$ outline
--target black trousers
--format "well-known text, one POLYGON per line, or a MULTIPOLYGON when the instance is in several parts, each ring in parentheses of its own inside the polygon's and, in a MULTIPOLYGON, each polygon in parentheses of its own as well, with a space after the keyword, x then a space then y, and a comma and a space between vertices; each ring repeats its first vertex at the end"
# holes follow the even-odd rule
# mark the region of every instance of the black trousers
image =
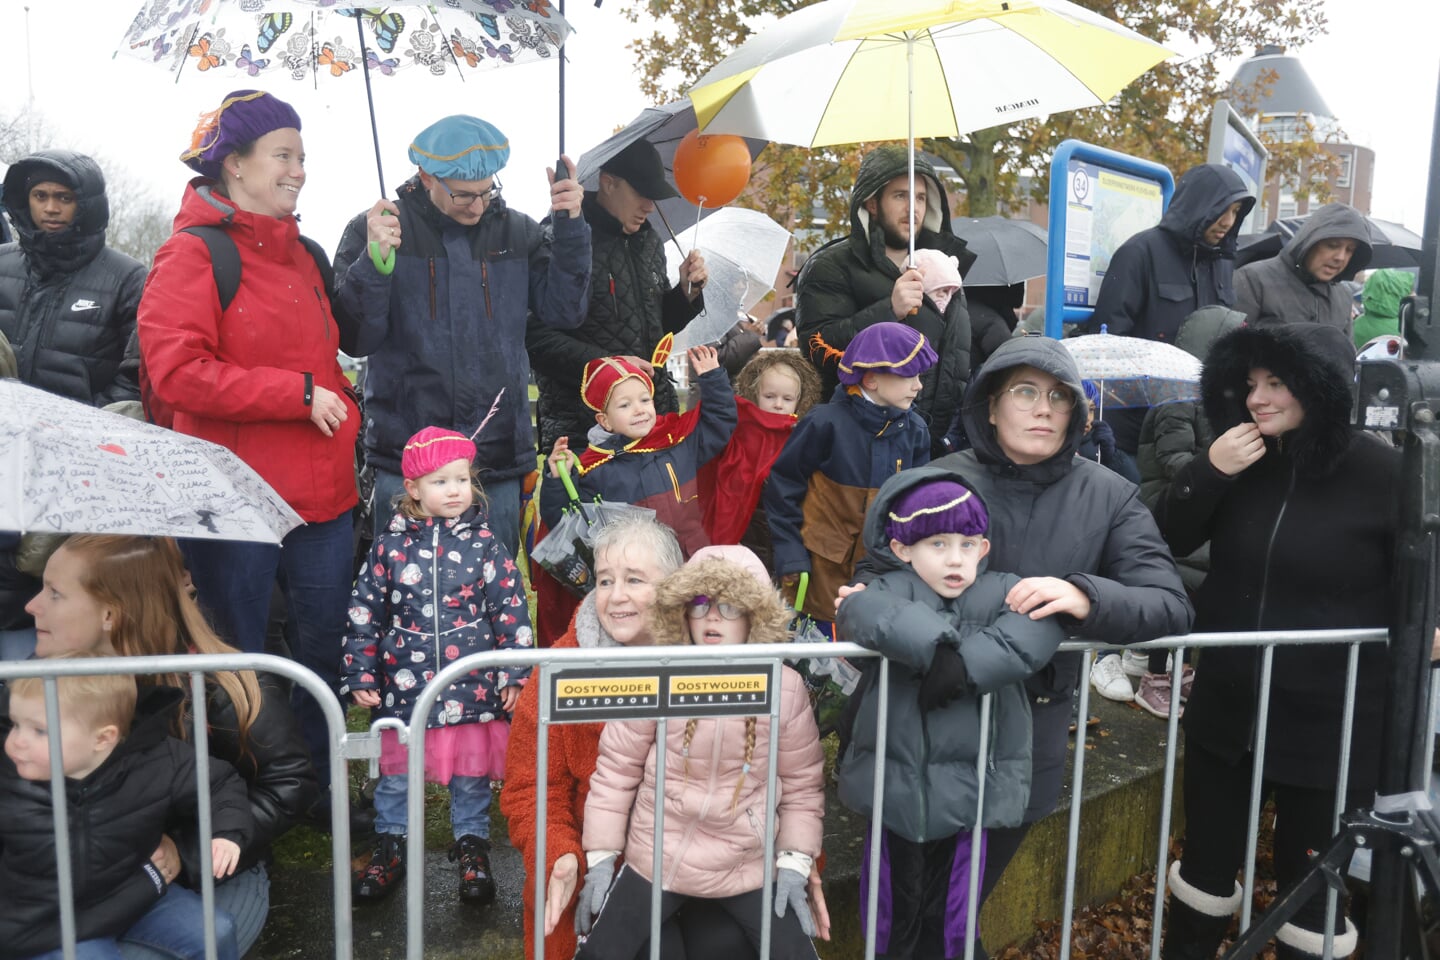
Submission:
MULTIPOLYGON (((1244 865, 1252 757, 1248 754, 1234 765, 1193 742, 1187 744, 1184 760, 1184 796, 1187 827, 1179 874, 1188 884, 1218 897, 1231 897, 1239 871, 1244 865)), ((1283 894, 1310 869, 1309 852, 1323 850, 1332 838, 1332 820, 1336 796, 1333 789, 1319 789, 1280 784, 1267 779, 1262 781, 1262 801, 1273 799, 1275 807, 1273 854, 1278 888, 1283 894)), ((1317 933, 1324 928, 1325 898, 1323 890, 1303 905, 1291 921, 1297 926, 1317 933)), ((1336 915, 1336 934, 1345 932, 1343 897, 1336 915)))
MULTIPOLYGON (((661 897, 661 957, 665 960, 737 960, 758 956, 761 923, 762 891, 756 890, 725 898, 699 898, 663 891, 661 897)), ((576 960, 648 960, 649 948, 651 884, 627 865, 620 870, 586 941, 580 947, 576 960)), ((800 928, 799 919, 791 909, 781 918, 772 917, 770 960, 819 960, 813 944, 800 928)))

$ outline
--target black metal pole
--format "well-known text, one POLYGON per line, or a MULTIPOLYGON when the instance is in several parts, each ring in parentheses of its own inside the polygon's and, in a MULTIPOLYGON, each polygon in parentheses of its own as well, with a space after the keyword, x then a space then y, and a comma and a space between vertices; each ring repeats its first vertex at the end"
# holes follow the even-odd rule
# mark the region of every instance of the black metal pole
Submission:
MULTIPOLYGON (((558 67, 558 156, 563 156, 565 151, 565 89, 566 61, 564 45, 557 47, 558 67)), ((565 20, 565 0, 559 0, 558 10, 561 19, 565 20)), ((558 178, 563 175, 565 171, 557 167, 556 173, 558 178)))
POLYGON ((381 199, 386 199, 386 191, 376 117, 371 80, 371 73, 367 56, 361 9, 357 8, 355 14, 366 92, 375 158, 381 199))

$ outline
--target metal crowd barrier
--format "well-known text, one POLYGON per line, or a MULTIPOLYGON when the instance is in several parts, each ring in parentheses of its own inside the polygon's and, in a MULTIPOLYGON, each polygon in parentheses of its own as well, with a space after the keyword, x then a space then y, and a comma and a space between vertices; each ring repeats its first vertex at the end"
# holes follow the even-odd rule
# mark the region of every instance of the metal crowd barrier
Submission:
MULTIPOLYGON (((50 752, 53 819, 56 843, 62 947, 65 960, 76 960, 76 927, 65 777, 57 758, 61 757, 61 726, 56 676, 133 675, 175 674, 190 677, 191 704, 198 790, 199 828, 203 839, 211 838, 210 759, 208 747, 208 702, 205 691, 205 674, 220 671, 274 672, 306 690, 318 700, 333 738, 330 765, 332 784, 346 784, 346 756, 347 738, 344 713, 330 686, 308 669, 286 658, 261 654, 195 655, 148 657, 105 657, 86 659, 0 661, 0 681, 29 677, 44 677, 47 726, 50 752)), ((331 798, 335 941, 337 957, 349 958, 352 953, 349 806, 345 790, 333 790, 331 798)), ((205 952, 207 960, 216 960, 214 917, 214 884, 209 843, 200 843, 205 952)))
MULTIPOLYGON (((0 680, 44 676, 51 756, 61 755, 56 676, 70 675, 174 673, 190 676, 202 836, 210 833, 205 673, 227 670, 267 671, 287 677, 320 701, 333 737, 330 763, 332 783, 346 783, 346 760, 379 757, 379 728, 393 727, 409 745, 407 859, 424 864, 424 752, 427 719, 434 703, 453 680, 473 671, 502 666, 534 666, 539 706, 536 784, 546 784, 549 724, 653 717, 658 741, 664 742, 668 720, 704 716, 768 716, 774 730, 781 716, 781 664, 785 659, 870 658, 878 654, 850 643, 499 651, 473 655, 447 666, 420 692, 408 730, 397 721, 380 721, 369 734, 347 734, 343 710, 327 684, 296 662, 269 655, 204 655, 0 662, 0 680), (765 679, 763 699, 711 707, 676 696, 675 679, 716 675, 765 679), (574 707, 580 696, 563 697, 562 685, 617 677, 645 681, 643 701, 589 709, 574 707)), ((1351 753, 1351 732, 1360 643, 1386 642, 1386 631, 1378 629, 1191 634, 1129 645, 1128 649, 1172 650, 1172 690, 1180 689, 1184 650, 1233 646, 1261 646, 1261 675, 1243 887, 1241 928, 1250 926, 1261 796, 1256 787, 1262 774, 1274 648, 1281 645, 1348 644, 1346 691, 1333 826, 1347 807, 1345 792, 1351 753)), ((331 806, 336 958, 352 956, 349 818, 346 793, 332 790, 331 806)), ((1181 698, 1173 697, 1168 723, 1150 956, 1159 959, 1181 698)), ((1079 723, 1072 775, 1060 956, 1069 956, 1084 775, 1086 728, 1079 723)), ((75 920, 63 772, 55 764, 51 778, 61 900, 61 930, 66 960, 74 960, 75 920)), ((767 956, 771 932, 778 737, 769 737, 761 956, 767 956)), ((414 869, 407 878, 407 959, 423 960, 424 869, 414 869)), ((880 869, 871 869, 864 897, 867 960, 874 960, 880 869)), ((206 906, 206 960, 214 960, 213 892, 208 845, 201 844, 202 897, 206 906)), ((886 754, 889 662, 878 658, 877 761, 886 754)), ((980 857, 971 857, 965 960, 974 960, 980 857)), ((1070 641, 1060 648, 1085 654, 1078 699, 1080 716, 1088 716, 1090 670, 1098 644, 1070 641)), ((654 878, 661 876, 664 817, 664 766, 657 763, 654 878)), ((543 956, 543 915, 548 877, 539 869, 534 877, 536 956, 543 956)), ((536 864, 545 864, 547 791, 537 788, 536 864)), ((991 716, 989 695, 982 698, 979 769, 986 769, 991 716)), ((659 883, 652 884, 650 959, 659 960, 659 883)), ((882 818, 885 766, 876 763, 872 822, 882 818)), ((1432 746, 1440 677, 1431 684, 1431 721, 1424 746, 1432 746)), ((880 863, 881 832, 870 830, 869 862, 880 863)), ((1333 956, 1333 922, 1326 925, 1325 957, 1333 956)), ((984 821, 984 777, 977 798, 977 823, 984 821)), ((1327 917, 1333 921, 1337 895, 1328 892, 1327 917)))

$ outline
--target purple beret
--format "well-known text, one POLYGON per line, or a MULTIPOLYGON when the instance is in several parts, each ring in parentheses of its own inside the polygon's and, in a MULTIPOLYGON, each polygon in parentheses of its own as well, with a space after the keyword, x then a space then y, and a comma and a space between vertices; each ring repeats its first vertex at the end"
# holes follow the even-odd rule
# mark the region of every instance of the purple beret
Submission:
POLYGON ((297 112, 287 103, 264 91, 240 90, 228 94, 216 110, 203 114, 192 136, 190 148, 180 155, 180 160, 198 173, 216 180, 220 179, 225 158, 242 147, 277 129, 291 128, 299 130, 302 125, 297 112))
POLYGON ((838 378, 843 385, 858 385, 867 372, 885 373, 905 377, 917 375, 935 365, 939 357, 923 335, 913 328, 899 322, 879 322, 863 329, 851 340, 839 363, 838 378))
POLYGON ((887 516, 886 533, 892 539, 906 545, 912 545, 928 537, 944 534, 959 534, 965 536, 982 536, 988 528, 988 512, 979 497, 961 484, 947 480, 936 480, 913 487, 901 494, 892 504, 887 516))

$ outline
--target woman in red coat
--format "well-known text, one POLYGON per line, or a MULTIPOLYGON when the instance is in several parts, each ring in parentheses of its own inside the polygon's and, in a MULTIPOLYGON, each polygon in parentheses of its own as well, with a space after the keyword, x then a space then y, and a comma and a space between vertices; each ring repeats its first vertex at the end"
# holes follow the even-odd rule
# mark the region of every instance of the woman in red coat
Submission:
MULTIPOLYGON (((300 238, 295 210, 305 176, 299 117, 288 104, 260 91, 236 91, 201 122, 182 160, 202 175, 188 184, 172 237, 159 249, 139 307, 138 322, 148 406, 154 419, 178 431, 226 446, 256 470, 305 520, 278 545, 195 540, 180 543, 201 602, 222 638, 248 652, 263 651, 271 595, 278 575, 285 585, 293 655, 325 680, 337 683, 342 634, 353 576, 351 511, 357 501, 352 458, 360 416, 336 357, 340 337, 317 262, 300 238), (222 308, 216 276, 225 271, 212 261, 210 243, 233 246, 241 268, 232 300, 222 308)), ((323 717, 311 696, 301 694, 295 704, 321 779, 328 777, 328 754, 323 717)))

